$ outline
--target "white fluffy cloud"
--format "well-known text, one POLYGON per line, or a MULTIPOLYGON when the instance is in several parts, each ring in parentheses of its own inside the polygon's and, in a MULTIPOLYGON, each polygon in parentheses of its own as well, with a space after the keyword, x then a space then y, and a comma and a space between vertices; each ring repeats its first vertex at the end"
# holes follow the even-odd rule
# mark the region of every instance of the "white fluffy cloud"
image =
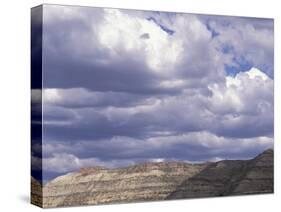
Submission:
POLYGON ((226 77, 226 82, 222 84, 214 84, 209 86, 209 87, 213 94, 211 98, 211 109, 215 112, 223 112, 233 114, 254 114, 265 113, 269 115, 273 112, 273 80, 268 77, 267 75, 256 68, 253 68, 246 72, 242 72, 238 73, 234 78, 230 76, 226 77))
POLYGON ((100 166, 108 168, 121 167, 135 164, 136 161, 128 160, 115 160, 103 161, 98 158, 81 158, 74 156, 76 155, 65 153, 56 153, 51 157, 44 158, 43 163, 43 170, 47 172, 64 173, 75 171, 79 170, 79 169, 87 167, 100 166))
POLYGON ((115 56, 120 56, 120 51, 138 52, 142 56, 144 57, 150 68, 154 71, 161 71, 161 75, 165 71, 169 71, 173 70, 173 66, 177 63, 182 52, 184 50, 182 41, 170 36, 155 23, 146 19, 131 16, 123 13, 119 10, 105 10, 104 20, 100 24, 98 28, 97 33, 100 44, 109 49, 111 54, 115 56), (143 34, 147 34, 147 39, 140 39, 143 34))

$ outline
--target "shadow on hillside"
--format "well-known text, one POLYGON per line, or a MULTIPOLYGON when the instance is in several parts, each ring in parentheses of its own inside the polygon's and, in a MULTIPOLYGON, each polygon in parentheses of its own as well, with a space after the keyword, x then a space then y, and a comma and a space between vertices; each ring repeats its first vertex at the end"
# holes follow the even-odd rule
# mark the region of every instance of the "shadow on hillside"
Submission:
POLYGON ((192 177, 185 180, 172 192, 165 199, 173 199, 196 198, 206 197, 227 196, 235 195, 254 194, 273 193, 273 150, 267 150, 265 152, 250 160, 227 160, 209 164, 208 166, 192 177))

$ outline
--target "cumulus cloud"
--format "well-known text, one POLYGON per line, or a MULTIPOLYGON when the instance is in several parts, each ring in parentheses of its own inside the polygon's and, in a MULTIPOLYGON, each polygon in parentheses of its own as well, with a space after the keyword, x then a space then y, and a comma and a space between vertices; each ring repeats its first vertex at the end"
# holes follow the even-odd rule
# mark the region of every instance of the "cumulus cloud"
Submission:
POLYGON ((152 14, 148 13, 145 17, 115 9, 93 9, 92 13, 80 11, 84 9, 78 7, 67 12, 63 7, 51 7, 45 14, 45 33, 44 39, 45 47, 44 52, 45 62, 44 66, 48 73, 44 76, 45 86, 51 88, 77 88, 82 87, 97 91, 120 91, 134 93, 147 93, 151 94, 155 92, 168 93, 175 91, 174 87, 163 87, 163 81, 171 80, 175 81, 180 80, 185 81, 185 86, 194 87, 205 87, 208 82, 219 80, 223 80, 223 54, 215 49, 211 37, 211 33, 203 23, 194 15, 184 14, 172 17, 173 27, 177 29, 171 36, 156 22, 149 19, 152 14), (48 16, 56 17, 60 13, 72 14, 68 16, 62 16, 56 21, 48 16), (143 34, 149 34, 149 39, 140 39, 143 34), (64 76, 72 76, 67 78, 64 76))
POLYGON ((274 99, 273 92, 273 80, 269 78, 266 74, 255 68, 253 68, 246 72, 242 72, 233 77, 226 77, 226 83, 221 85, 215 84, 209 87, 213 94, 209 105, 211 109, 216 115, 214 131, 218 134, 221 135, 233 137, 252 137, 264 135, 269 136, 273 136, 273 120, 274 116, 273 111, 273 103, 274 99))
POLYGON ((230 63, 227 65, 237 67, 243 66, 253 66, 263 70, 265 72, 271 77, 275 76, 273 72, 274 66, 274 35, 273 20, 271 19, 242 18, 236 17, 212 17, 206 18, 206 17, 202 19, 207 19, 210 29, 217 35, 214 41, 218 42, 218 47, 228 55, 232 58, 230 63))
POLYGON ((245 18, 150 12, 110 9, 56 6, 46 5, 44 15, 44 48, 43 81, 44 87, 42 92, 44 125, 43 136, 44 161, 46 172, 66 172, 76 170, 82 167, 100 165, 110 167, 117 167, 147 161, 181 160, 195 162, 228 159, 250 158, 264 149, 273 147, 273 82, 273 30, 272 19, 249 19, 245 18))

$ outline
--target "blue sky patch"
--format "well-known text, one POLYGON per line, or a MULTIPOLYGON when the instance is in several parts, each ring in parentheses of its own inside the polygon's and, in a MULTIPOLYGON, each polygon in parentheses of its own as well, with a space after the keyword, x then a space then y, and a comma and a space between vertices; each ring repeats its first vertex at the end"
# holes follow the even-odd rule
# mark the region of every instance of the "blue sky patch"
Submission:
POLYGON ((161 29, 170 35, 172 35, 176 32, 174 30, 170 29, 167 27, 159 23, 155 18, 151 17, 150 16, 147 20, 151 21, 158 25, 161 29))

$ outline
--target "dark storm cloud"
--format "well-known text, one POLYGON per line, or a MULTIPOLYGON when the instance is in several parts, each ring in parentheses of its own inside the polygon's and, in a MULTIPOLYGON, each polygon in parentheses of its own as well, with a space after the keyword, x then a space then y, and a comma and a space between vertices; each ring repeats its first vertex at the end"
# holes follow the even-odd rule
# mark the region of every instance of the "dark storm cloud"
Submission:
MULTIPOLYGON (((101 108, 110 106, 117 107, 131 107, 139 105, 147 105, 152 104, 155 99, 148 98, 152 95, 133 94, 122 92, 95 92, 86 90, 86 89, 79 88, 77 89, 58 89, 52 90, 54 89, 45 90, 45 97, 49 95, 54 91, 59 97, 59 99, 49 100, 45 98, 45 102, 49 105, 54 105, 67 108, 78 108, 97 107, 101 108)), ((161 95, 158 96, 161 97, 161 95)))
POLYGON ((78 61, 73 60, 69 61, 67 55, 64 59, 60 57, 59 59, 49 60, 50 64, 45 66, 47 70, 50 70, 44 79, 46 88, 78 88, 82 87, 96 91, 104 91, 127 92, 145 94, 160 93, 172 93, 177 92, 171 89, 160 89, 158 86, 159 79, 153 73, 149 73, 144 65, 141 61, 134 60, 133 58, 129 59, 125 56, 118 61, 110 63, 110 65, 88 64, 82 60, 78 61), (68 71, 61 71, 66 70, 68 71))
POLYGON ((63 140, 69 143, 70 142, 74 143, 80 140, 88 140, 90 143, 102 138, 111 138, 115 136, 128 136, 138 138, 145 138, 158 133, 156 132, 168 131, 172 133, 181 133, 187 131, 197 131, 201 130, 201 123, 198 122, 193 114, 185 117, 185 119, 180 117, 180 113, 172 115, 165 113, 169 112, 164 110, 162 112, 158 111, 153 111, 149 113, 142 112, 134 113, 130 113, 125 110, 123 111, 114 111, 110 114, 90 109, 76 109, 75 112, 80 116, 76 119, 67 119, 74 116, 66 110, 64 113, 62 108, 60 109, 52 115, 45 114, 45 120, 50 123, 45 124, 44 132, 46 139, 50 139, 56 141, 56 139, 63 140), (69 120, 69 123, 59 124, 69 120))
POLYGON ((114 135, 128 135, 135 134, 136 137, 142 131, 138 131, 137 127, 130 126, 127 128, 120 126, 120 124, 111 121, 105 116, 98 112, 92 111, 88 113, 84 112, 80 112, 80 117, 77 121, 69 123, 64 125, 56 124, 45 124, 44 132, 47 138, 56 140, 55 139, 63 140, 67 142, 74 143, 80 140, 87 140, 92 141, 101 138, 106 137, 110 137, 114 135))
POLYGON ((233 123, 228 123, 228 121, 217 121, 217 126, 215 126, 214 132, 218 135, 220 136, 236 138, 250 138, 262 136, 268 136, 272 137, 273 133, 274 125, 272 121, 274 116, 268 115, 265 117, 257 117, 245 116, 238 118, 240 120, 233 123))

